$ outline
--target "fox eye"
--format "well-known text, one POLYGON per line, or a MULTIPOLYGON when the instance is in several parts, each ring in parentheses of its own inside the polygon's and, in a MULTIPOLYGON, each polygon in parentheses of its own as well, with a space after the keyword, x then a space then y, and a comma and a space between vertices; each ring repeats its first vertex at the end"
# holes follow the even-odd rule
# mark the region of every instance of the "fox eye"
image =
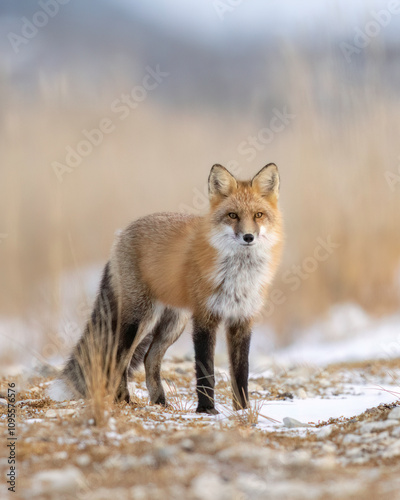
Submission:
POLYGON ((238 219, 238 215, 235 213, 228 213, 228 216, 232 219, 238 219))
POLYGON ((263 214, 262 212, 258 212, 255 214, 255 218, 260 218, 264 215, 263 214))

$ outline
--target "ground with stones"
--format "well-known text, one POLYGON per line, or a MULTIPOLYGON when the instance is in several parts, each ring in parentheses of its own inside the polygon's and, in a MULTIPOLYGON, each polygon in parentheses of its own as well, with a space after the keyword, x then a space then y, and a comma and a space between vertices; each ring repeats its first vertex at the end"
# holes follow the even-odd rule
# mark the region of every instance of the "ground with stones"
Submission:
MULTIPOLYGON (((287 427, 280 425, 272 430, 258 425, 258 419, 268 417, 268 403, 312 397, 324 398, 345 392, 349 381, 396 385, 400 372, 400 360, 331 365, 323 369, 304 366, 287 369, 271 366, 267 376, 253 376, 250 382, 251 399, 257 402, 253 410, 236 414, 231 410, 228 379, 224 373, 218 374, 216 391, 221 415, 217 417, 195 414, 193 362, 183 359, 165 361, 163 375, 169 398, 169 408, 148 405, 143 373, 139 373, 132 388, 134 399, 133 405, 104 403, 101 420, 90 403, 84 400, 56 403, 46 397, 46 389, 55 374, 44 370, 32 377, 14 377, 0 380, 0 433, 5 444, 7 436, 7 384, 14 380, 19 388, 17 408, 17 494, 9 493, 4 480, 0 485, 0 498, 46 498, 119 499, 247 499, 400 499, 400 407, 394 396, 393 403, 377 406, 351 418, 338 418, 323 422, 310 422, 308 427, 287 427)), ((4 445, 1 449, 0 464, 3 479, 7 470, 7 449, 4 445)))

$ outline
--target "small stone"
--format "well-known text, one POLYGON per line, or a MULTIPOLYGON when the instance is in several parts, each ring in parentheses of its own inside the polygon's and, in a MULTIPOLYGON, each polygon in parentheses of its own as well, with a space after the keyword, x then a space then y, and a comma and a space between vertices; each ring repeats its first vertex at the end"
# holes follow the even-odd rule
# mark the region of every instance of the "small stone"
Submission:
POLYGON ((284 419, 283 417, 283 425, 288 428, 311 427, 311 425, 303 423, 293 418, 289 417, 285 417, 284 419))
POLYGON ((129 442, 136 441, 138 438, 138 434, 136 430, 132 428, 121 435, 121 439, 131 441, 129 442))
POLYGON ((136 469, 140 466, 140 462, 138 458, 135 456, 129 455, 127 456, 123 456, 121 460, 120 471, 125 472, 131 470, 136 469))
POLYGON ((398 421, 393 419, 389 419, 384 421, 366 422, 361 425, 359 429, 361 433, 366 433, 379 432, 384 430, 395 425, 398 425, 398 421))
POLYGON ((0 398, 0 406, 8 406, 8 403, 6 399, 0 398))
POLYGON ((39 494, 46 495, 50 493, 69 494, 77 493, 77 490, 85 485, 84 477, 78 468, 71 466, 63 469, 42 471, 34 475, 32 479, 32 483, 34 491, 39 494))
POLYGON ((46 418, 52 418, 63 417, 74 414, 77 411, 73 409, 48 409, 45 415, 46 418))
POLYGON ((115 418, 111 417, 108 421, 108 426, 110 430, 115 432, 116 430, 116 426, 117 422, 115 418))
POLYGON ((393 408, 390 412, 388 416, 388 419, 400 420, 400 406, 396 406, 398 407, 393 408))
POLYGON ((154 467, 158 464, 157 463, 155 459, 152 455, 148 454, 140 458, 140 465, 144 467, 154 467))
POLYGON ((321 448, 321 452, 322 451, 327 454, 334 454, 337 450, 337 446, 330 442, 327 443, 324 443, 321 448))
POLYGON ((40 399, 24 399, 26 400, 21 400, 16 402, 15 405, 18 406, 28 405, 33 406, 40 404, 43 401, 40 399))
POLYGON ((195 446, 194 442, 190 439, 184 439, 181 443, 181 448, 186 451, 193 451, 195 446))
POLYGON ((106 469, 111 469, 115 468, 116 469, 120 469, 121 467, 122 461, 122 457, 119 455, 112 455, 106 459, 103 463, 102 466, 106 469))
POLYGON ((66 460, 68 457, 68 453, 65 451, 61 451, 56 453, 52 456, 53 459, 58 460, 66 460))
POLYGON ((302 388, 301 388, 297 391, 297 395, 299 399, 305 399, 307 398, 307 394, 305 390, 302 388))
POLYGON ((78 466, 81 467, 87 467, 91 462, 91 457, 87 454, 82 454, 77 457, 75 461, 78 466))
POLYGON ((348 434, 343 438, 342 443, 344 445, 353 444, 357 444, 361 442, 363 440, 363 436, 352 434, 348 434))
POLYGON ((396 457, 400 455, 400 441, 397 440, 396 442, 391 445, 382 453, 382 457, 386 459, 396 457))
POLYGON ((400 426, 398 427, 397 427, 391 431, 391 435, 394 437, 400 438, 400 426))
POLYGON ((176 447, 172 446, 166 446, 156 450, 155 455, 156 460, 161 463, 166 463, 172 461, 172 459, 176 456, 177 452, 177 451, 176 447))
POLYGON ((324 427, 319 430, 316 435, 317 439, 322 440, 323 440, 330 436, 332 433, 334 429, 335 428, 331 425, 324 427))
POLYGON ((268 488, 267 481, 260 478, 255 474, 243 473, 239 475, 236 481, 236 487, 245 495, 239 495, 233 498, 250 498, 248 499, 257 498, 267 498, 268 488))
POLYGON ((349 457, 357 457, 362 455, 362 448, 360 447, 354 447, 356 448, 351 448, 346 451, 346 455, 349 457))
POLYGON ((333 454, 330 454, 322 458, 318 459, 314 461, 314 465, 319 468, 323 470, 329 470, 333 469, 337 466, 338 462, 333 454))
POLYGON ((188 373, 187 370, 184 369, 180 367, 176 367, 178 368, 175 368, 175 372, 179 374, 186 375, 188 373))
POLYGON ((233 485, 222 480, 219 476, 211 472, 209 473, 204 473, 196 477, 191 484, 191 488, 193 495, 196 500, 203 500, 206 492, 208 500, 230 500, 234 497, 234 493, 233 485))

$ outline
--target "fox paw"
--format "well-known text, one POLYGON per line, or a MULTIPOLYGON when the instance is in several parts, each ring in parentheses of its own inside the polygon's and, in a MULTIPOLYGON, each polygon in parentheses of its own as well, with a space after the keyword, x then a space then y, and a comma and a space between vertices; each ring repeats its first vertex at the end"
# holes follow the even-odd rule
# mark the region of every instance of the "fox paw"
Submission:
POLYGON ((212 415, 220 414, 218 413, 220 412, 213 407, 198 406, 196 410, 197 413, 204 413, 212 415))

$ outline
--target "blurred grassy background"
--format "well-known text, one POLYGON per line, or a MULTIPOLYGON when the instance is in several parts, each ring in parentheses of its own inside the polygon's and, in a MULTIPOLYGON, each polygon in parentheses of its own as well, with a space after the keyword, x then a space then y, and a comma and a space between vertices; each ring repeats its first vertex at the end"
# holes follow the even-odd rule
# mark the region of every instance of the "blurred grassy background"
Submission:
MULTIPOLYGON (((276 35, 267 39, 226 41, 212 47, 169 33, 103 1, 94 21, 89 9, 71 1, 28 45, 23 55, 12 53, 5 35, 2 48, 8 58, 0 72, 0 233, 4 235, 0 247, 0 316, 33 318, 44 310, 43 328, 50 336, 62 308, 60 284, 65 273, 107 261, 115 230, 137 217, 154 211, 176 211, 189 206, 196 212, 198 197, 195 187, 203 193, 211 164, 237 162, 242 179, 250 177, 265 164, 275 161, 281 172, 281 204, 285 219, 286 241, 284 260, 273 288, 281 290, 285 300, 263 319, 280 333, 282 341, 289 341, 298 329, 324 315, 334 303, 355 302, 372 314, 381 315, 400 308, 400 184, 392 190, 384 177, 387 170, 396 174, 400 163, 398 77, 399 49, 396 40, 387 41, 382 33, 348 64, 339 46, 344 39, 328 31, 315 40, 276 35), (56 161, 65 163, 66 146, 74 147, 83 139, 82 130, 96 128, 104 117, 112 118, 115 128, 60 184, 51 165, 56 161), (122 121, 111 109, 112 102, 141 82, 148 66, 154 68, 157 64, 170 75, 122 121), (340 246, 293 290, 283 277, 314 254, 319 238, 328 238, 340 246), (295 117, 251 158, 239 152, 240 144, 267 127, 276 110, 285 110, 295 117), (111 32, 98 39, 99 28, 108 22, 111 32), (76 21, 82 14, 93 21, 94 26, 76 21)), ((30 18, 33 6, 22 2, 17 11, 3 10, 3 19, 9 19, 2 33, 17 29, 22 14, 30 18)))

